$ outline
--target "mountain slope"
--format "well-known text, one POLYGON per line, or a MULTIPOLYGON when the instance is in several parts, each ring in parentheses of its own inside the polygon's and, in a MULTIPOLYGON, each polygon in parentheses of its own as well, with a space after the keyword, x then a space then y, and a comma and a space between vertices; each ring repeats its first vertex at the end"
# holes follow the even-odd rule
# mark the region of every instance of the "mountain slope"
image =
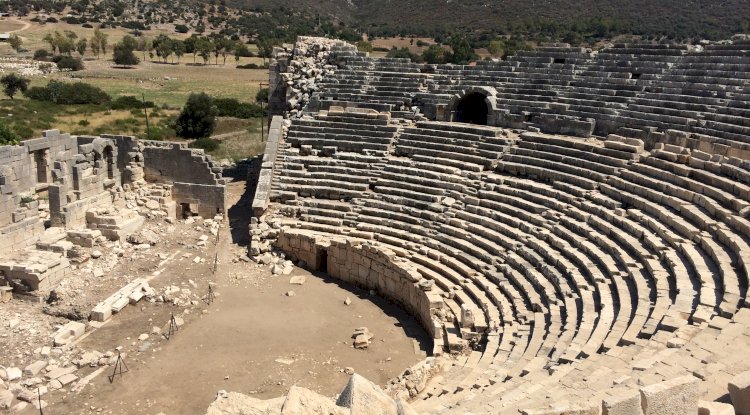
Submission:
POLYGON ((229 0, 233 6, 244 8, 264 8, 284 6, 293 9, 301 9, 335 16, 342 21, 353 24, 366 31, 402 31, 406 34, 428 34, 433 31, 457 28, 473 30, 510 31, 536 30, 540 26, 545 30, 545 23, 552 22, 570 26, 577 22, 604 19, 607 23, 616 25, 620 31, 639 34, 702 37, 726 36, 747 28, 750 17, 750 1, 746 0, 508 0, 296 0, 229 0))

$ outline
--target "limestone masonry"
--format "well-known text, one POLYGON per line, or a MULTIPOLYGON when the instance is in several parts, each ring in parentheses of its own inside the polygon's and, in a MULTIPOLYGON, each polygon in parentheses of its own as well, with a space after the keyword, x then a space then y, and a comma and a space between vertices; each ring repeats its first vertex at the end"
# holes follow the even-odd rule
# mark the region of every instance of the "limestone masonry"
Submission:
POLYGON ((415 316, 433 339, 433 355, 384 387, 391 400, 378 398, 380 391, 359 387, 356 391, 373 404, 369 412, 341 397, 338 403, 320 402, 293 388, 288 397, 270 401, 248 400, 243 409, 266 413, 297 413, 300 402, 313 402, 328 413, 531 414, 616 414, 621 415, 749 413, 750 391, 750 304, 746 301, 750 261, 750 39, 740 35, 729 41, 691 46, 615 44, 595 52, 558 44, 520 53, 509 60, 465 66, 416 64, 402 59, 370 58, 344 42, 309 37, 276 50, 270 73, 271 127, 253 204, 250 255, 260 255, 277 248, 311 268, 376 292, 396 302, 415 316))
POLYGON ((71 264, 85 261, 80 248, 91 248, 99 237, 118 242, 138 230, 147 216, 179 217, 195 214, 210 218, 225 213, 225 180, 221 176, 221 170, 202 150, 188 149, 185 144, 138 140, 127 136, 71 136, 52 129, 41 138, 23 141, 19 146, 0 146, 0 286, 10 286, 15 296, 38 300, 45 298, 61 279, 71 272, 71 264))

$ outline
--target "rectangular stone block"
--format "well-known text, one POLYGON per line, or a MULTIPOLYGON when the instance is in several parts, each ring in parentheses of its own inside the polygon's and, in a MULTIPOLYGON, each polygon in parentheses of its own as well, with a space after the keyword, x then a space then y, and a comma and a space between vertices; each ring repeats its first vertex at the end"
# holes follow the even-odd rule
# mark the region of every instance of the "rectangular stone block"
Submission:
POLYGON ((699 393, 698 386, 699 379, 692 376, 688 375, 641 388, 641 404, 644 415, 695 415, 698 411, 698 397, 699 393))
POLYGON ((698 415, 735 415, 735 410, 733 406, 729 404, 717 402, 713 402, 699 401, 699 406, 698 415))

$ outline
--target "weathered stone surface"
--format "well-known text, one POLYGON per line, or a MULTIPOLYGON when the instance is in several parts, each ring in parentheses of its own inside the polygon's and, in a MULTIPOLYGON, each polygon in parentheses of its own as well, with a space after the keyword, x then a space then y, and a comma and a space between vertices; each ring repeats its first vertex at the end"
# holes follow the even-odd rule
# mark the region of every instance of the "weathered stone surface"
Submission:
POLYGON ((0 390, 0 409, 6 410, 11 408, 14 397, 13 393, 7 390, 0 390))
POLYGON ((371 414, 394 415, 398 415, 398 405, 376 385, 358 374, 354 374, 350 378, 348 383, 336 402, 338 406, 349 408, 353 414, 371 414))
POLYGON ((624 392, 612 397, 605 398, 602 402, 602 415, 643 415, 640 392, 636 390, 633 390, 629 392, 624 392))
POLYGON ((698 415, 736 415, 735 409, 732 405, 724 403, 716 402, 699 401, 698 415))
POLYGON ((206 415, 265 415, 280 414, 285 398, 281 397, 267 400, 263 400, 251 397, 240 393, 219 391, 216 398, 209 407, 206 415))
POLYGON ((6 376, 6 380, 11 381, 17 380, 21 378, 22 376, 22 372, 20 368, 14 367, 9 367, 5 369, 6 376))
POLYGON ((644 415, 680 415, 693 414, 697 413, 698 403, 698 384, 700 380, 692 376, 688 375, 641 388, 641 404, 644 415))
POLYGON ((281 414, 286 415, 300 415, 317 414, 340 415, 346 415, 350 412, 345 408, 339 407, 331 400, 307 389, 296 386, 292 386, 289 391, 282 407, 281 414))

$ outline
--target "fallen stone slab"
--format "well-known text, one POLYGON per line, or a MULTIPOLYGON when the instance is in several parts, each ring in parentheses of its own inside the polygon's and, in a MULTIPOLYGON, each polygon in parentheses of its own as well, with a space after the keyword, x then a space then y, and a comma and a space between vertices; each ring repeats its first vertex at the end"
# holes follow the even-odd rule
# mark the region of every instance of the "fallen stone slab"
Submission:
POLYGON ((14 367, 10 367, 5 369, 6 376, 6 380, 8 381, 12 381, 20 379, 22 376, 22 372, 20 368, 14 367))
POLYGON ((63 376, 74 373, 78 369, 72 365, 68 367, 59 367, 52 370, 48 372, 45 376, 46 379, 51 381, 54 380, 59 380, 61 383, 60 378, 63 376))
POLYGON ((47 366, 47 362, 45 361, 40 360, 35 362, 34 362, 25 367, 23 371, 24 375, 28 376, 30 377, 35 376, 39 373, 47 366))
POLYGON ((52 336, 54 346, 64 346, 71 343, 80 337, 85 333, 85 324, 80 322, 71 321, 67 323, 56 332, 52 336))
POLYGON ((70 373, 63 375, 56 379, 63 385, 64 386, 65 386, 77 380, 78 378, 75 374, 71 373, 70 373))
POLYGON ((304 276, 293 276, 292 278, 291 276, 289 283, 292 284, 299 285, 303 285, 306 281, 306 277, 304 276))

